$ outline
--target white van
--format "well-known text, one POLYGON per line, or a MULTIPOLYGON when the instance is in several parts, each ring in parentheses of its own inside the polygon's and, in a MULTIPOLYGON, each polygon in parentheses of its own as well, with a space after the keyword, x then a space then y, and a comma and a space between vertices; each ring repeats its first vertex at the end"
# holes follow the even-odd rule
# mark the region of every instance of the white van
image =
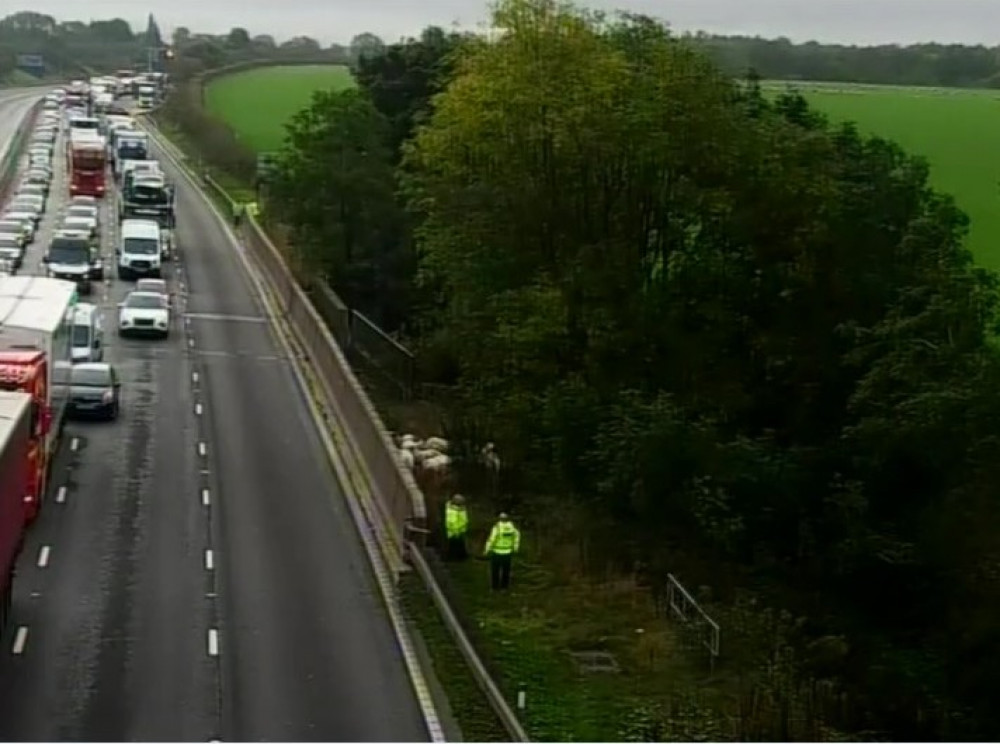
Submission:
POLYGON ((118 255, 118 279, 127 280, 143 277, 161 278, 162 258, 162 240, 160 226, 156 221, 145 219, 126 219, 121 222, 119 243, 115 250, 118 255))
POLYGON ((96 305, 89 303, 79 303, 74 307, 72 329, 72 363, 99 362, 103 360, 103 331, 100 310, 96 305))

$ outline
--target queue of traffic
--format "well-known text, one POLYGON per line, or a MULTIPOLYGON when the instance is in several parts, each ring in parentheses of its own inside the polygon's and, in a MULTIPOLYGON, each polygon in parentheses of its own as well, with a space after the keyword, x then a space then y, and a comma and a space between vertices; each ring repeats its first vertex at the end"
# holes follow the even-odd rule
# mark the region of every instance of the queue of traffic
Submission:
POLYGON ((100 305, 87 301, 101 283, 115 279, 137 282, 117 308, 117 329, 119 336, 169 337, 172 323, 172 305, 162 266, 173 257, 173 188, 149 151, 146 139, 126 111, 107 104, 95 111, 93 98, 75 91, 57 90, 46 96, 29 142, 18 188, 0 209, 0 569, 2 621, 9 611, 14 566, 26 529, 41 509, 63 425, 68 417, 116 419, 120 412, 121 384, 115 367, 104 358, 104 326, 100 305), (114 247, 114 278, 104 265, 114 247), (104 225, 106 214, 115 225, 104 225))

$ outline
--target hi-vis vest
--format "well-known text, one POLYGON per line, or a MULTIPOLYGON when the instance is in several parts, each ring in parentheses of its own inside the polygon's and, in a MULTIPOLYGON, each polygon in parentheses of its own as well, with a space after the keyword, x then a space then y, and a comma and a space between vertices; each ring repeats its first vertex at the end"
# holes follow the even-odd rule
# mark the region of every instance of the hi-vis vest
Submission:
POLYGON ((445 524, 447 537, 450 538, 460 537, 466 533, 468 526, 468 514, 466 508, 449 503, 446 507, 445 524))
POLYGON ((493 553, 499 555, 505 555, 517 552, 519 548, 520 534, 517 528, 509 521, 498 521, 493 527, 486 545, 485 554, 493 553))

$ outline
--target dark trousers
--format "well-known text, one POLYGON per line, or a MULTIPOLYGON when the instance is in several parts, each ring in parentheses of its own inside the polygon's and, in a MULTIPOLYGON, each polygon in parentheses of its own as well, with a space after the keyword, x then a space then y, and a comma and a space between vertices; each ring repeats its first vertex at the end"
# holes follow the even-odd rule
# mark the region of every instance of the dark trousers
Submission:
POLYGON ((491 588, 495 590, 503 590, 509 588, 511 572, 512 554, 498 554, 492 553, 490 557, 491 588))
POLYGON ((463 561, 467 558, 467 552, 465 536, 447 537, 445 555, 445 560, 458 562, 463 561))

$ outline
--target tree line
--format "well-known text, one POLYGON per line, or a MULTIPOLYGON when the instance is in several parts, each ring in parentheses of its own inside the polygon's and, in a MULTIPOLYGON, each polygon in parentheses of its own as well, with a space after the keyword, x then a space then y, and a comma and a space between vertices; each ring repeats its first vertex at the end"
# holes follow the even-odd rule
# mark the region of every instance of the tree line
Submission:
MULTIPOLYGON (((276 58, 284 60, 307 56, 329 62, 347 64, 365 54, 376 54, 386 45, 378 36, 367 32, 355 35, 348 45, 334 43, 324 48, 311 36, 298 36, 279 42, 269 34, 253 35, 244 27, 235 27, 225 34, 197 33, 186 27, 177 27, 168 39, 163 36, 154 17, 150 14, 145 30, 134 30, 126 20, 119 18, 88 21, 60 21, 49 15, 31 11, 19 11, 0 19, 0 77, 15 69, 18 54, 41 54, 50 72, 73 74, 86 71, 105 72, 128 68, 145 69, 150 60, 149 50, 172 46, 178 62, 169 64, 180 78, 186 78, 200 71, 252 59, 276 58)), ((163 57, 155 57, 157 64, 164 64, 163 57)))
MULTIPOLYGON (((358 59, 356 90, 322 92, 290 123, 267 209, 293 232, 291 241, 349 302, 411 338, 427 380, 449 387, 455 431, 489 432, 513 475, 504 503, 532 516, 540 535, 572 532, 604 547, 602 560, 660 577, 685 556, 698 556, 698 583, 767 586, 801 619, 793 636, 802 650, 818 639, 840 639, 821 664, 803 654, 800 672, 836 685, 851 703, 828 714, 832 726, 850 731, 877 731, 892 739, 980 738, 1000 733, 993 692, 1000 680, 998 481, 1000 477, 1000 358, 996 349, 998 277, 975 266, 964 244, 969 222, 950 197, 928 186, 928 164, 890 142, 828 121, 794 93, 767 98, 756 80, 808 69, 753 59, 759 74, 733 79, 746 60, 719 65, 718 40, 673 36, 658 22, 639 16, 598 17, 546 0, 503 0, 496 9, 490 38, 427 29, 422 36, 358 59), (547 509, 531 511, 541 494, 547 509)), ((757 40, 735 40, 729 50, 760 48, 757 40)))
POLYGON ((711 56, 725 70, 733 74, 742 74, 751 68, 765 79, 800 80, 943 87, 1000 88, 1000 47, 933 44, 862 46, 833 45, 814 42, 795 44, 785 38, 730 37, 702 34, 687 37, 711 56))

